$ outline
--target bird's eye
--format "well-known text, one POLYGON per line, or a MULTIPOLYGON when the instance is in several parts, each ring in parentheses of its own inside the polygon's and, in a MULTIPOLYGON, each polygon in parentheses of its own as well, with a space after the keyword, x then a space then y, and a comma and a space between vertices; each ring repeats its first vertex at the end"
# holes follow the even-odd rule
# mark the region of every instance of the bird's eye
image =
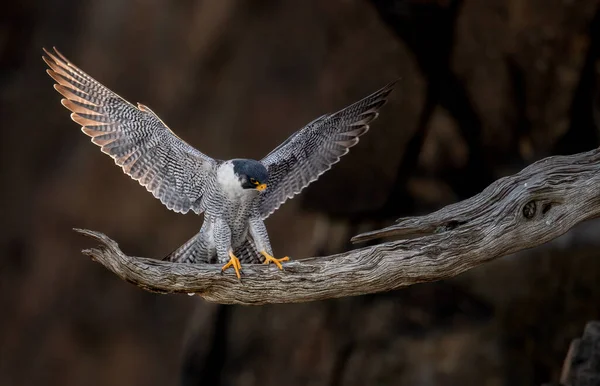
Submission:
POLYGON ((258 185, 258 181, 256 179, 252 178, 250 178, 250 182, 254 185, 258 185))

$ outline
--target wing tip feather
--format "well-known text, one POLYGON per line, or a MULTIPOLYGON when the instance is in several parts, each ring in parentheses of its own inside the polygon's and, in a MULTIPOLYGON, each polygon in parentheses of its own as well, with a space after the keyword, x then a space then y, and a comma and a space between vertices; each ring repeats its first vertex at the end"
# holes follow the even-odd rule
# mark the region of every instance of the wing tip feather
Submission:
POLYGON ((70 114, 71 119, 75 122, 81 125, 81 126, 92 127, 106 126, 106 123, 95 120, 88 118, 85 117, 75 112, 74 112, 70 114))
POLYGON ((378 104, 377 105, 374 110, 378 110, 387 103, 387 99, 388 97, 394 89, 396 85, 401 79, 397 78, 378 90, 367 98, 375 98, 374 104, 378 104))
POLYGON ((93 139, 95 137, 101 134, 102 133, 98 131, 85 126, 81 126, 81 130, 84 134, 93 139))
POLYGON ((57 46, 53 46, 53 48, 54 52, 58 55, 61 60, 68 65, 71 65, 71 62, 55 47, 57 46))
POLYGON ((72 112, 75 113, 79 113, 84 114, 101 116, 101 114, 96 111, 89 109, 84 106, 79 104, 72 100, 66 98, 62 98, 61 100, 61 104, 66 108, 72 112))

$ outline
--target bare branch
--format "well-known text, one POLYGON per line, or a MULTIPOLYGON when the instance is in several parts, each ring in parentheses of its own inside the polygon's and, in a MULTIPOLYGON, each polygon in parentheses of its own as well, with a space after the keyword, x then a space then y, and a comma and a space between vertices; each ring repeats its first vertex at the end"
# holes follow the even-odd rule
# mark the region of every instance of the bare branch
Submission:
POLYGON ((173 263, 125 255, 114 241, 101 233, 85 230, 77 230, 101 242, 102 247, 83 251, 123 279, 150 291, 169 293, 195 293, 212 302, 250 304, 303 302, 308 301, 386 291, 421 282, 432 281, 454 276, 492 259, 547 242, 562 235, 579 222, 600 216, 600 149, 570 156, 549 157, 533 164, 515 175, 497 180, 478 195, 425 216, 401 219, 393 226, 354 237, 353 241, 362 241, 385 236, 413 236, 411 239, 388 242, 331 256, 311 258, 284 264, 285 271, 262 265, 244 265, 245 275, 240 283, 230 272, 222 276, 218 265, 173 263))

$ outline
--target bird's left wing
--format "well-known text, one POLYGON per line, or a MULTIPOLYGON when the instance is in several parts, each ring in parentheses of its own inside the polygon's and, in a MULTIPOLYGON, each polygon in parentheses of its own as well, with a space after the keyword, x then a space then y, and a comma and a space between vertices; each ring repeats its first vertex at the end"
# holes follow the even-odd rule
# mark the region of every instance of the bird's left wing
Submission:
POLYGON ((278 147, 261 160, 269 172, 269 179, 267 183, 267 189, 261 196, 259 204, 259 211, 262 218, 266 218, 288 199, 294 196, 329 169, 359 141, 359 137, 367 132, 369 128, 368 124, 378 116, 378 111, 385 103, 387 98, 394 86, 394 81, 376 92, 336 113, 323 115, 295 133, 278 147))
POLYGON ((147 107, 140 104, 136 107, 79 69, 56 50, 52 53, 44 49, 47 55, 43 57, 49 68, 47 72, 57 83, 53 87, 66 98, 60 102, 72 112, 71 119, 82 126, 82 131, 92 138, 92 142, 101 147, 102 152, 107 154, 132 178, 136 180, 171 210, 181 213, 187 213, 190 209, 199 214, 204 210, 203 199, 208 180, 219 162, 205 155, 188 144, 176 135, 147 107))

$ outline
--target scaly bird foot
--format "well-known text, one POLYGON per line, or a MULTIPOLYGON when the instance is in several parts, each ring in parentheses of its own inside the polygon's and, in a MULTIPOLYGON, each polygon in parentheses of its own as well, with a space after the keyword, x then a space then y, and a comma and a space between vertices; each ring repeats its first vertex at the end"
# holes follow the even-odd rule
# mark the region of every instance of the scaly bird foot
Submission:
POLYGON ((290 260, 288 256, 278 259, 277 259, 270 255, 265 251, 261 251, 260 253, 265 257, 265 260, 263 264, 270 264, 272 261, 280 270, 284 270, 281 264, 281 262, 288 261, 290 260))
POLYGON ((230 267, 233 267, 235 271, 237 278, 241 280, 241 276, 240 273, 241 269, 241 265, 239 259, 234 255, 232 251, 229 251, 229 253, 230 261, 222 267, 222 273, 230 267))

